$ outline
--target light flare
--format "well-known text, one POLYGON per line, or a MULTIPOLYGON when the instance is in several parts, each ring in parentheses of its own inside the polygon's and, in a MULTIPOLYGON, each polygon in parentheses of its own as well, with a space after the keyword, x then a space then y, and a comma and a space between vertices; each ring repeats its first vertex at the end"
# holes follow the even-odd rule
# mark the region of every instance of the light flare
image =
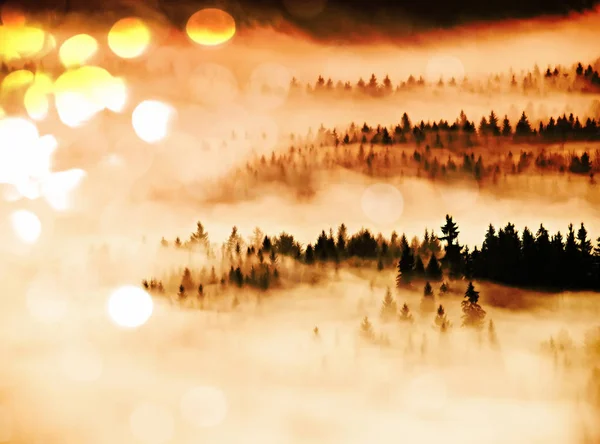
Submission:
POLYGON ((137 105, 132 114, 132 122, 133 128, 137 136, 142 140, 148 143, 155 143, 160 141, 166 137, 168 133, 169 127, 175 111, 171 106, 159 101, 153 100, 146 100, 137 105))
POLYGON ((105 69, 95 66, 85 66, 67 71, 56 80, 54 87, 56 108, 60 119, 68 127, 77 127, 88 121, 95 115, 105 109, 114 109, 118 110, 122 108, 126 99, 126 89, 122 80, 117 80, 105 69))
POLYGON ((72 68, 77 66, 81 66, 88 62, 96 53, 99 46, 96 40, 91 36, 87 34, 78 34, 66 40, 61 46, 59 50, 59 57, 62 64, 67 68, 72 68))
POLYGON ((41 221, 35 213, 27 210, 18 210, 12 213, 11 218, 12 225, 15 233, 21 241, 27 244, 33 244, 37 241, 41 234, 42 228, 41 221))
POLYGON ((141 326, 147 322, 153 313, 153 302, 151 296, 141 288, 134 286, 124 286, 119 288, 110 295, 107 306, 108 314, 111 320, 120 327, 129 328, 136 328, 141 326))
POLYGON ((186 32, 189 38, 194 42, 200 45, 207 46, 215 46, 220 45, 228 41, 235 35, 236 29, 236 24, 234 19, 229 13, 217 8, 207 8, 194 13, 189 19, 186 25, 186 32))
POLYGON ((129 17, 118 21, 113 26, 109 32, 108 37, 108 45, 114 54, 121 58, 127 59, 131 59, 139 57, 144 54, 151 42, 152 37, 149 29, 141 19, 133 17, 129 17))
POLYGON ((35 76, 30 70, 21 69, 12 72, 5 77, 2 82, 1 87, 1 99, 6 101, 6 97, 13 92, 24 88, 30 85, 34 82, 35 76))
POLYGON ((34 82, 27 90, 24 96, 24 103, 25 109, 30 118, 37 121, 45 119, 48 114, 50 106, 49 96, 46 90, 43 86, 37 85, 34 82))
POLYGON ((42 30, 34 27, 26 26, 2 26, 0 29, 0 58, 8 61, 34 57, 42 52, 46 44, 46 33, 42 30))

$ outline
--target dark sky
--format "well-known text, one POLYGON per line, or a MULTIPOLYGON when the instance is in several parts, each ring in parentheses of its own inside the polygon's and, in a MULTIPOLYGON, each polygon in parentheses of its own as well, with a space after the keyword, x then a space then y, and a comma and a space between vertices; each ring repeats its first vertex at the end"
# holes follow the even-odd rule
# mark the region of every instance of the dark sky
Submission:
MULTIPOLYGON (((541 15, 565 15, 570 12, 590 10, 600 4, 600 0, 418 0, 411 1, 403 0, 266 0, 222 0, 221 4, 230 6, 239 22, 248 19, 269 21, 272 16, 282 16, 317 38, 334 38, 346 34, 348 29, 358 29, 358 32, 366 32, 370 29, 378 29, 389 35, 404 35, 426 28, 443 28, 478 21, 533 17, 541 15)), ((166 10, 179 3, 175 0, 160 0, 166 10)), ((210 0, 198 4, 213 5, 210 0)))
POLYGON ((158 8, 174 25, 183 27, 189 15, 199 8, 216 6, 227 10, 236 18, 236 22, 241 26, 258 22, 269 23, 282 17, 319 39, 337 39, 351 36, 362 37, 374 30, 389 36, 401 36, 425 29, 449 27, 475 21, 533 17, 541 15, 563 15, 573 11, 584 11, 600 5, 600 0, 417 0, 412 1, 398 0, 215 0, 22 0, 22 4, 28 3, 30 9, 48 8, 62 10, 86 10, 86 14, 95 15, 114 7, 122 11, 125 3, 149 6, 152 10, 158 8))

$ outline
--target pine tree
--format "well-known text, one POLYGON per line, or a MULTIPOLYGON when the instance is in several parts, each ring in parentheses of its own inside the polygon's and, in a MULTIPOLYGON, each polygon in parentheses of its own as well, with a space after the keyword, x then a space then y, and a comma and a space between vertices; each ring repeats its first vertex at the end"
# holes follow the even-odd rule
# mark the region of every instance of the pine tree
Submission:
POLYGON ((405 305, 404 303, 400 312, 400 321, 404 322, 413 323, 414 321, 413 317, 407 304, 405 302, 405 305))
POLYGON ((361 324, 360 329, 361 336, 366 339, 370 340, 374 338, 374 332, 373 327, 367 316, 365 316, 361 324))
POLYGON ((201 222, 198 221, 196 231, 190 235, 189 243, 192 245, 197 245, 205 248, 209 248, 209 243, 208 234, 205 230, 201 222))
POLYGON ((320 338, 320 334, 319 329, 316 325, 313 330, 313 334, 314 338, 320 338))
POLYGON ((498 124, 498 118, 494 112, 492 109, 488 121, 488 128, 490 133, 494 136, 499 136, 501 132, 499 127, 498 124))
POLYGON ((463 314, 463 326, 482 328, 486 313, 478 303, 479 297, 479 292, 475 290, 473 283, 469 282, 464 298, 466 298, 461 303, 463 314))
POLYGON ((235 270, 234 280, 236 285, 240 288, 243 286, 244 281, 244 277, 240 267, 237 267, 235 270))
POLYGON ((449 291, 449 287, 447 283, 445 282, 443 282, 440 287, 439 292, 441 296, 447 294, 449 291))
POLYGON ((415 256, 414 276, 418 278, 423 278, 425 275, 425 268, 422 260, 420 254, 417 252, 415 256))
POLYGON ((388 288, 382 303, 381 313, 381 317, 385 322, 389 321, 393 319, 397 316, 397 305, 393 297, 390 289, 388 288))
POLYGON ((423 299, 421 303, 421 310, 425 312, 433 311, 435 309, 434 302, 434 294, 433 289, 430 283, 426 282, 423 292, 423 299))
POLYGON ((447 242, 445 249, 445 254, 442 261, 449 270, 449 275, 454 278, 460 278, 462 266, 462 258, 461 253, 462 247, 457 243, 453 243, 457 239, 459 234, 458 227, 451 216, 446 215, 446 224, 440 228, 444 236, 439 239, 447 242))
POLYGON ((502 136, 507 137, 512 135, 512 129, 508 116, 505 115, 503 122, 502 131, 501 130, 502 136))
POLYGON ((398 287, 408 284, 412 279, 414 275, 414 270, 415 260, 413 252, 411 248, 408 244, 407 240, 404 235, 401 240, 401 257, 398 266, 398 273, 396 281, 398 287))
POLYGON ((437 313, 434 321, 435 325, 440 331, 440 332, 444 332, 448 330, 450 326, 450 322, 447 318, 446 312, 445 311, 442 305, 440 304, 437 310, 437 313))
POLYGON ((428 297, 433 298, 434 296, 433 290, 431 284, 428 282, 427 281, 424 287, 424 294, 423 292, 424 297, 428 297))
POLYGON ((313 264, 315 260, 314 255, 314 250, 312 245, 310 244, 306 247, 305 254, 305 263, 309 265, 313 264))
POLYGON ((425 271, 425 274, 428 279, 432 281, 438 281, 442 279, 442 270, 439 262, 434 254, 432 254, 425 271))
POLYGON ((186 290, 192 290, 195 286, 191 273, 190 269, 186 267, 184 270, 182 277, 181 284, 185 289, 186 290))
POLYGON ((179 288, 177 295, 179 300, 183 300, 187 297, 185 289, 183 285, 180 285, 179 288))

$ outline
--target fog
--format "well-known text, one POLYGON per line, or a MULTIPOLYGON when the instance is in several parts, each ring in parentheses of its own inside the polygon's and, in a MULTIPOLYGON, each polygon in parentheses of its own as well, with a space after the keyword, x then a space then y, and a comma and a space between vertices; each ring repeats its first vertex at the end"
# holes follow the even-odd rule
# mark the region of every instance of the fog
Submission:
MULTIPOLYGON (((459 57, 467 76, 474 77, 555 64, 591 63, 600 56, 592 38, 600 20, 598 13, 553 22, 503 23, 421 35, 417 41, 355 45, 346 55, 332 44, 301 38, 298 30, 242 29, 233 40, 217 48, 190 47, 178 33, 162 33, 146 55, 135 61, 115 60, 104 47, 89 61, 125 78, 128 96, 121 113, 104 112, 76 128, 63 125, 56 109, 37 125, 40 134, 57 137, 52 170, 83 169, 87 176, 73 186, 63 210, 42 198, 14 199, 15 187, 3 187, 0 272, 3 285, 0 307, 0 443, 189 443, 199 441, 285 443, 455 442, 580 443, 600 440, 597 410, 586 400, 586 382, 594 365, 580 356, 585 333, 598 325, 597 294, 542 294, 476 282, 484 309, 495 324, 500 348, 492 347, 486 332, 472 333, 460 328, 460 304, 467 282, 452 282, 452 293, 437 298, 454 326, 445 335, 433 326, 435 313, 421 312, 422 285, 392 292, 398 306, 407 303, 415 316, 415 324, 381 323, 379 313, 387 287, 395 288, 395 271, 318 267, 313 284, 304 265, 282 261, 283 288, 260 292, 206 286, 211 306, 204 310, 178 306, 167 297, 153 297, 153 314, 140 328, 120 328, 109 316, 109 298, 115 289, 190 266, 196 278, 202 266, 226 272, 230 265, 201 254, 166 251, 159 247, 160 237, 186 239, 201 220, 215 245, 224 242, 235 225, 246 240, 257 225, 268 235, 290 232, 304 244, 315 241, 319 233, 344 223, 352 233, 363 227, 388 236, 392 231, 421 236, 426 227, 438 232, 446 214, 452 214, 459 225, 461 245, 479 245, 489 224, 536 228, 542 223, 551 233, 584 221, 593 240, 600 235, 597 194, 585 178, 523 175, 502 182, 495 191, 470 182, 454 185, 413 177, 378 179, 342 170, 314 171, 310 179, 313 197, 297 200, 297 190, 277 184, 254 184, 253 199, 214 201, 215 191, 253 156, 289 148, 289 133, 366 121, 373 125, 397 123, 405 111, 415 120, 455 119, 462 108, 475 122, 491 110, 514 117, 531 104, 536 119, 565 112, 597 118, 596 95, 552 91, 540 97, 514 93, 491 96, 434 91, 368 100, 293 99, 284 94, 264 92, 264 83, 288 89, 291 76, 314 83, 319 74, 355 83, 359 77, 425 75, 427 62, 436 53, 459 57), (131 115, 141 100, 159 100, 171 105, 166 115, 134 132, 131 115), (15 210, 32 210, 39 220, 40 235, 26 242, 11 216, 15 210), (554 360, 540 346, 566 329, 575 344, 554 360), (358 332, 365 315, 390 344, 362 340, 358 332), (165 127, 165 138, 150 144, 139 139, 153 127, 165 127), (374 184, 393 184, 400 193, 380 201, 374 184), (89 248, 108 245, 108 256, 95 257, 89 248)), ((83 32, 103 34, 103 26, 74 19, 53 31, 58 45, 68 36, 83 32)), ((44 59, 44 67, 52 72, 52 59, 44 59)))

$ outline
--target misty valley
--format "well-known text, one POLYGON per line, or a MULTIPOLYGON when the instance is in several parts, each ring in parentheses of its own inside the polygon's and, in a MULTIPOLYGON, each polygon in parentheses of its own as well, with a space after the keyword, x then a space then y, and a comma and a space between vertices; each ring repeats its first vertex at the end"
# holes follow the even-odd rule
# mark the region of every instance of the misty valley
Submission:
POLYGON ((268 21, 233 2, 212 7, 155 3, 106 4, 103 13, 47 11, 4 1, 0 6, 0 276, 0 444, 214 443, 358 444, 407 442, 596 444, 600 441, 600 70, 597 42, 600 10, 577 11, 567 16, 466 23, 447 29, 416 29, 403 38, 361 16, 359 21, 331 12, 334 3, 284 1, 285 12, 268 21), (328 39, 308 29, 323 16, 341 39, 328 39), (164 15, 173 8, 178 14, 173 23, 164 15), (343 44, 342 34, 359 40, 343 44))

